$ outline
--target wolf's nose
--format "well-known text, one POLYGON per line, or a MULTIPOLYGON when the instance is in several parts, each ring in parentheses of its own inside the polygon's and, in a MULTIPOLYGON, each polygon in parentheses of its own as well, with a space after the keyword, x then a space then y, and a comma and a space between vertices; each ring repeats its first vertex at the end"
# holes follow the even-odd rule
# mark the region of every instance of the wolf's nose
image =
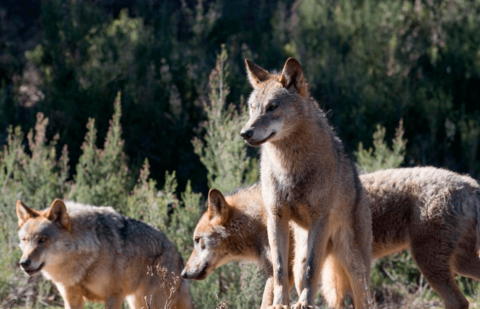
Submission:
POLYGON ((20 261, 20 266, 25 269, 26 268, 28 268, 31 264, 31 260, 28 259, 20 261))
POLYGON ((181 276, 186 279, 188 279, 188 276, 186 268, 185 267, 181 273, 181 276))
POLYGON ((248 139, 252 137, 254 133, 253 130, 245 130, 247 131, 243 131, 239 134, 245 139, 248 139))

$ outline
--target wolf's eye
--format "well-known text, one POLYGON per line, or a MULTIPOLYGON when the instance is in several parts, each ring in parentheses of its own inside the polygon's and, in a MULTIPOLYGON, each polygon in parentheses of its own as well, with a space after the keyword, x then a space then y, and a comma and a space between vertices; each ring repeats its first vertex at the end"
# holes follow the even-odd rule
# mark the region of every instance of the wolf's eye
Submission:
POLYGON ((38 243, 41 243, 39 244, 44 243, 47 241, 47 237, 43 236, 38 239, 38 243))
POLYGON ((200 241, 200 237, 196 237, 194 240, 195 244, 198 244, 200 241))
POLYGON ((279 106, 276 104, 271 104, 267 107, 267 111, 273 111, 279 106))

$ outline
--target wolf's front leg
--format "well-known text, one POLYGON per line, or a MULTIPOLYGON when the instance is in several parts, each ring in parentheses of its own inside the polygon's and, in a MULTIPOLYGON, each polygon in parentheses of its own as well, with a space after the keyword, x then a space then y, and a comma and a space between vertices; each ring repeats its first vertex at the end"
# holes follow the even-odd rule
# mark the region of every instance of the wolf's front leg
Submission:
POLYGON ((289 240, 289 227, 288 220, 289 216, 285 213, 280 214, 277 212, 273 213, 269 211, 268 225, 267 225, 269 241, 271 251, 273 271, 273 286, 274 294, 272 306, 268 307, 270 309, 288 308, 289 302, 289 289, 288 266, 289 240))
MULTIPOLYGON (((301 309, 314 308, 314 302, 317 288, 322 266, 325 259, 326 248, 328 239, 328 217, 315 221, 308 231, 307 254, 301 258, 295 258, 296 264, 294 268, 294 275, 296 279, 297 290, 300 294, 298 302, 290 307, 293 309, 301 309)), ((296 253, 302 250, 296 251, 296 253)))
POLYGON ((108 298, 105 304, 105 308, 108 309, 121 309, 123 304, 123 301, 125 297, 122 295, 113 295, 109 297, 108 298))
POLYGON ((79 286, 75 286, 65 287, 61 285, 58 284, 57 287, 60 293, 64 299, 64 305, 65 309, 79 309, 83 308, 84 303, 84 299, 82 294, 82 290, 79 286))

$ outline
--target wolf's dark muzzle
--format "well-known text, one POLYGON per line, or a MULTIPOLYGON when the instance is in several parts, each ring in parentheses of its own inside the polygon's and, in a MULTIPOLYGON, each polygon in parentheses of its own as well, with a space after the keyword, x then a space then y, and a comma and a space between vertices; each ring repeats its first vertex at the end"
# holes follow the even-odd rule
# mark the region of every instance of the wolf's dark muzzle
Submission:
POLYGON ((23 269, 27 269, 31 264, 31 260, 29 259, 24 259, 26 260, 21 260, 19 264, 20 264, 20 265, 23 269))
POLYGON ((253 130, 246 130, 244 131, 243 131, 239 134, 246 140, 252 137, 254 133, 253 130))

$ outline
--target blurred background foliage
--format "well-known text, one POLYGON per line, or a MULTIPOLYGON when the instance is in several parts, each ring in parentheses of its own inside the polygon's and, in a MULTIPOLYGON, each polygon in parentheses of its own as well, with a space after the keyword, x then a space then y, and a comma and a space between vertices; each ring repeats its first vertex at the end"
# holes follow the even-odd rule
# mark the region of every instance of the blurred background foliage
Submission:
MULTIPOLYGON (((226 193, 239 186, 255 182, 258 178, 258 152, 243 143, 238 133, 248 117, 244 103, 251 90, 246 78, 243 59, 248 58, 269 70, 280 70, 288 56, 296 57, 303 65, 312 94, 323 108, 360 169, 365 172, 396 166, 434 165, 480 177, 480 0, 421 1, 317 0, 288 1, 208 0, 157 1, 141 0, 2 0, 0 4, 0 144, 4 145, 0 155, 0 251, 0 293, 1 307, 8 307, 11 301, 30 307, 61 306, 62 302, 52 285, 38 278, 26 279, 16 264, 20 256, 16 234, 15 201, 19 198, 34 208, 46 207, 56 196, 99 205, 112 205, 125 214, 148 222, 163 230, 187 259, 192 249, 191 235, 205 204, 205 194, 210 187, 216 187, 226 193)), ((375 261, 372 273, 372 286, 377 300, 384 308, 442 306, 416 268, 409 252, 375 261)), ((204 281, 192 283, 191 288, 197 308, 211 308, 224 298, 231 308, 259 307, 264 276, 254 264, 233 264, 219 269, 204 281)), ((458 284, 471 300, 477 296, 478 285, 462 277, 458 284)))
POLYGON ((453 0, 449 1, 329 0, 276 1, 218 0, 148 1, 144 0, 43 0, 5 0, 0 3, 0 141, 4 143, 9 125, 21 125, 25 131, 34 126, 36 114, 41 111, 50 121, 46 134, 50 138, 59 133, 57 148, 68 145, 72 165, 78 162, 88 119, 94 118, 98 133, 97 146, 106 135, 117 91, 122 91, 123 135, 130 169, 137 174, 145 157, 149 160, 153 177, 163 185, 165 171, 176 171, 180 189, 184 189, 189 178, 194 191, 207 191, 206 171, 190 141, 206 128, 201 125, 209 112, 203 107, 212 92, 208 89, 209 76, 223 43, 229 56, 226 62, 231 73, 225 78, 231 89, 219 99, 240 106, 250 91, 245 75, 243 59, 247 57, 269 70, 280 70, 288 56, 295 56, 303 65, 313 95, 327 112, 345 144, 354 150, 361 141, 368 149, 377 124, 384 126, 392 138, 399 119, 403 118, 407 144, 405 165, 435 165, 470 174, 479 179, 480 173, 480 1, 453 0))

